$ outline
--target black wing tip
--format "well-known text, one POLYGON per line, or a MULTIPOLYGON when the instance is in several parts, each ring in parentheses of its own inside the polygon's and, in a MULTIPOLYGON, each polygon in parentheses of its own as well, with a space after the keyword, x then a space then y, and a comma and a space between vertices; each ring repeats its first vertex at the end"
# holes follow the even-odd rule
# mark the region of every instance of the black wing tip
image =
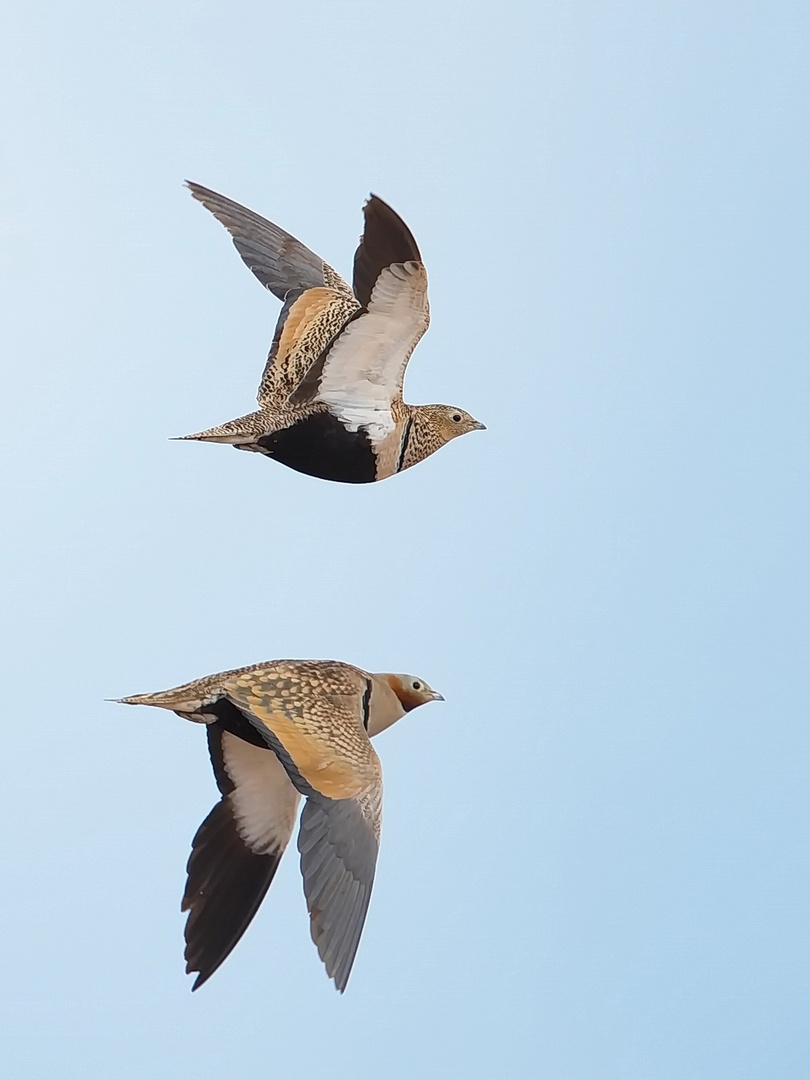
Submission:
POLYGON ((180 909, 188 914, 184 931, 186 974, 199 973, 191 990, 196 990, 206 982, 229 957, 251 923, 271 884, 285 847, 259 854, 250 851, 239 834, 229 796, 223 795, 201 825, 194 837, 187 867, 187 878, 180 909))
POLYGON ((187 942, 185 971, 187 975, 197 975, 191 987, 191 991, 195 992, 207 982, 219 969, 229 957, 238 942, 239 938, 227 949, 219 948, 211 951, 212 955, 205 957, 199 955, 206 950, 200 948, 199 943, 194 943, 196 954, 193 959, 189 959, 190 948, 187 942))
POLYGON ((412 232, 400 214, 387 202, 379 196, 372 192, 363 205, 364 218, 367 226, 371 223, 375 223, 399 233, 399 242, 404 243, 415 250, 417 259, 419 259, 418 246, 412 232))
POLYGON ((371 207, 378 205, 394 213, 396 213, 389 204, 374 192, 370 192, 368 197, 364 203, 362 208, 364 213, 371 207))
POLYGON ((399 214, 387 203, 373 192, 363 207, 364 231, 355 254, 354 269, 354 293, 362 307, 367 306, 379 275, 387 267, 395 263, 422 262, 421 253, 412 232, 399 214))

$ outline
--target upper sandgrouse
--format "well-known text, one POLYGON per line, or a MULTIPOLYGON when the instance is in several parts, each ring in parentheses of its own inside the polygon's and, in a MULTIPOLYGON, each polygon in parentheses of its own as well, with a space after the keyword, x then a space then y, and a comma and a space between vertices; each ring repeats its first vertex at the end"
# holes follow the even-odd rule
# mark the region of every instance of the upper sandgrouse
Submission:
POLYGON ((183 438, 232 444, 240 449, 260 452, 298 471, 324 479, 350 483, 366 483, 384 479, 423 460, 453 438, 485 427, 463 409, 444 405, 409 406, 401 396, 408 359, 430 323, 426 271, 413 235, 399 216, 374 194, 364 206, 365 229, 354 259, 353 289, 335 270, 288 233, 244 207, 204 187, 189 182, 191 192, 231 233, 235 247, 253 274, 284 303, 257 395, 259 410, 229 422, 183 438))
POLYGON ((209 676, 167 691, 119 699, 124 703, 160 706, 207 727, 210 756, 222 798, 199 828, 193 840, 182 909, 189 912, 185 930, 187 972, 198 972, 193 990, 205 982, 229 955, 255 914, 273 878, 295 823, 300 795, 306 797, 297 838, 312 937, 329 974, 341 992, 345 989, 356 953, 371 894, 380 834, 382 790, 381 764, 369 740, 419 705, 443 698, 420 679, 409 675, 373 674, 341 662, 281 660, 259 664, 209 676))

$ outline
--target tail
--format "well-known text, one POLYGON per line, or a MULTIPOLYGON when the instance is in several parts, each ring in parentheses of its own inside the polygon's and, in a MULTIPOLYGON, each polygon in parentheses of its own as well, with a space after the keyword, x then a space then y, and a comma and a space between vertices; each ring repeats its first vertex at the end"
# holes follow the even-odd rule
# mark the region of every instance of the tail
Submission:
POLYGON ((261 411, 257 411, 215 427, 210 428, 197 433, 176 437, 178 441, 189 440, 235 445, 248 444, 254 443, 258 437, 266 433, 271 426, 261 411))
POLYGON ((118 703, 159 707, 185 714, 194 714, 222 696, 220 688, 207 680, 198 680, 165 691, 128 696, 113 700, 118 703))
POLYGON ((121 703, 131 705, 141 705, 154 706, 168 708, 173 708, 174 702, 176 696, 173 691, 166 691, 150 694, 142 694, 129 696, 118 699, 110 699, 115 703, 121 703))

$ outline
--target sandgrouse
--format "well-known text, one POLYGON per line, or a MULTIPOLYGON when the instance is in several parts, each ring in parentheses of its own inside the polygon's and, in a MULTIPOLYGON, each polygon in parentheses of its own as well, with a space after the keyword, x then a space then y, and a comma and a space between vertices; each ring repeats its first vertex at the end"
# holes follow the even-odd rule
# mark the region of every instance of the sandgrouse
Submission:
POLYGON ((345 989, 360 939, 372 889, 380 834, 382 791, 381 764, 369 740, 419 705, 444 698, 420 679, 409 675, 373 674, 341 662, 279 660, 228 671, 161 692, 119 699, 124 703, 160 706, 206 726, 210 755, 221 798, 199 828, 193 840, 181 910, 189 912, 185 930, 187 971, 198 973, 193 989, 203 984, 230 954, 252 919, 272 881, 293 829, 301 794, 305 797, 298 835, 298 847, 313 940, 330 977, 341 992, 345 989))
POLYGON ((254 274, 283 304, 257 396, 260 409, 230 422, 183 438, 231 444, 240 449, 263 453, 302 473, 349 484, 379 481, 418 463, 457 436, 485 427, 463 410, 449 405, 408 405, 401 396, 408 359, 430 323, 426 271, 413 235, 399 216, 375 194, 364 205, 364 232, 354 259, 353 289, 325 262, 288 233, 244 207, 204 187, 189 182, 190 191, 231 233, 236 250, 254 274))

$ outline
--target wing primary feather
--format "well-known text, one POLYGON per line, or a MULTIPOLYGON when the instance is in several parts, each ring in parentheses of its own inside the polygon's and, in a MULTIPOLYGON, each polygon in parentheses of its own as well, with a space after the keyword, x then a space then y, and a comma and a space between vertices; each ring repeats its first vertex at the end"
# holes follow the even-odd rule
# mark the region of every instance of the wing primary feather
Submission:
POLYGON ((289 233, 242 205, 201 185, 187 181, 187 185, 193 197, 209 210, 231 234, 233 242, 242 259, 258 280, 281 301, 292 288, 301 290, 326 284, 347 286, 333 270, 328 269, 329 282, 326 281, 323 260, 289 233))
POLYGON ((345 989, 354 960, 358 950, 363 927, 368 909, 370 898, 370 889, 362 886, 360 892, 357 903, 358 907, 358 915, 352 926, 350 936, 345 940, 343 948, 344 961, 340 969, 336 971, 335 976, 336 984, 341 988, 341 992, 345 989))
POLYGON ((372 889, 377 855, 377 823, 364 817, 364 806, 378 815, 379 798, 332 800, 315 795, 308 798, 302 813, 298 840, 305 894, 310 915, 311 935, 327 971, 341 993, 345 989, 359 943, 372 889))
POLYGON ((339 946, 334 949, 331 973, 338 988, 343 993, 357 952, 370 898, 369 889, 357 882, 357 888, 352 897, 352 908, 347 917, 345 928, 340 936, 339 946))
POLYGON ((332 867, 322 873, 320 879, 312 884, 308 899, 311 908, 320 912, 326 912, 337 897, 343 878, 341 874, 332 867))
POLYGON ((324 920, 322 924, 322 934, 326 942, 323 959, 328 972, 332 977, 344 955, 344 943, 349 936, 349 931, 357 914, 356 909, 360 886, 360 882, 352 881, 345 886, 341 895, 339 904, 334 904, 334 911, 330 920, 324 920))
POLYGON ((372 194, 363 209, 364 217, 364 232, 355 255, 353 279, 354 294, 363 307, 368 306, 374 286, 381 271, 391 264, 412 261, 421 262, 421 256, 414 237, 401 217, 387 204, 377 196, 372 194))
POLYGON ((196 832, 187 866, 187 881, 180 909, 189 913, 185 928, 187 972, 199 972, 192 989, 204 984, 233 950, 255 915, 273 879, 292 831, 299 797, 277 757, 242 714, 228 699, 215 702, 217 720, 207 726, 208 747, 217 782, 223 796, 196 832))
POLYGON ((188 877, 180 910, 189 912, 185 930, 186 971, 199 973, 191 989, 196 990, 208 980, 230 954, 247 929, 274 879, 284 848, 257 855, 245 845, 238 833, 230 798, 226 795, 211 811, 196 833, 187 867, 188 877))

